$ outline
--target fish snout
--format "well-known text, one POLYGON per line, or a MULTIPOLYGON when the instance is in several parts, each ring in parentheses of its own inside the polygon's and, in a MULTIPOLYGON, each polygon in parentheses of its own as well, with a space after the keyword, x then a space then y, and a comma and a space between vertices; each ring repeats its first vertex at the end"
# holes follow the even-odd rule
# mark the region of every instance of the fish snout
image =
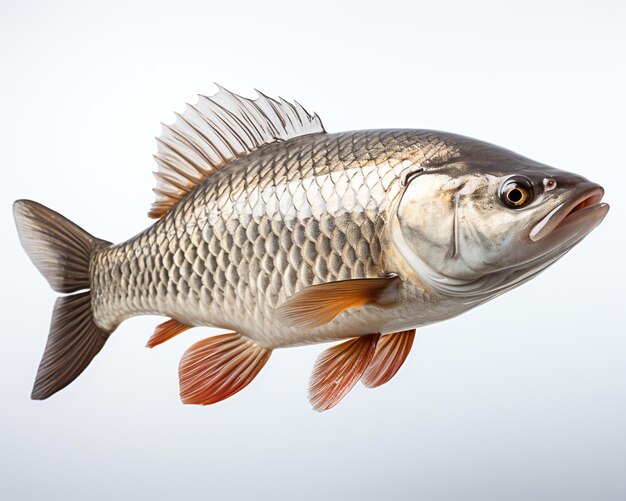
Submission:
POLYGON ((605 189, 600 185, 574 175, 551 178, 547 178, 544 182, 544 189, 549 190, 557 186, 566 193, 566 198, 535 224, 530 231, 529 238, 533 241, 537 241, 550 234, 562 231, 568 228, 579 231, 584 230, 590 231, 601 222, 608 212, 610 206, 602 201, 605 189))

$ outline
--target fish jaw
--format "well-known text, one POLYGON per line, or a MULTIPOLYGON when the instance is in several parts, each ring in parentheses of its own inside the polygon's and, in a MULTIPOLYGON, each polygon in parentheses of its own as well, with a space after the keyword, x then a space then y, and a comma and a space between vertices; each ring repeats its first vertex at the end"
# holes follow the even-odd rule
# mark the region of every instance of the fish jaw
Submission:
POLYGON ((564 233, 583 233, 587 234, 600 224, 608 212, 610 207, 607 203, 601 202, 605 190, 600 186, 593 183, 586 183, 580 188, 580 193, 569 201, 558 205, 531 228, 528 237, 531 241, 537 242, 551 234, 558 235, 564 233))

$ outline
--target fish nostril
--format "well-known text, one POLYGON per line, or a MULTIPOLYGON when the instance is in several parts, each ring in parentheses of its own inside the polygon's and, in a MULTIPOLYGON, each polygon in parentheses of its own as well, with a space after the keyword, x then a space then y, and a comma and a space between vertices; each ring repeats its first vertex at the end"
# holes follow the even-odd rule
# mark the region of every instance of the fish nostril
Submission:
POLYGON ((557 182, 555 179, 551 178, 546 178, 543 180, 543 184, 545 191, 550 191, 554 190, 557 186, 557 182))

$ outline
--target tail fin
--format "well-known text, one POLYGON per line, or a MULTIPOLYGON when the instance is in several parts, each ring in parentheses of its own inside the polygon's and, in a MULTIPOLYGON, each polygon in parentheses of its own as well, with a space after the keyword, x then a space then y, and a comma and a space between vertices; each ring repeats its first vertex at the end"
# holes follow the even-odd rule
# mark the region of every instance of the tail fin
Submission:
POLYGON ((55 304, 47 344, 38 371, 31 397, 37 400, 45 399, 65 387, 81 374, 105 343, 110 334, 96 325, 92 314, 89 265, 92 252, 111 244, 94 237, 61 215, 33 201, 17 200, 12 207, 20 240, 30 258, 55 291, 66 294, 83 291, 58 298, 55 304))

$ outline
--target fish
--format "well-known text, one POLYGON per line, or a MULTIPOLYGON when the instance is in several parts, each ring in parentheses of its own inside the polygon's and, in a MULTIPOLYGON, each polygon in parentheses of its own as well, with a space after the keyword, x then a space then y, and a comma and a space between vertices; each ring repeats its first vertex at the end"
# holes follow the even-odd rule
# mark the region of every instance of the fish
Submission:
POLYGON ((21 245, 57 294, 47 342, 30 397, 42 401, 69 385, 83 372, 123 320, 139 315, 160 315, 169 319, 157 326, 146 346, 153 348, 194 327, 209 326, 227 331, 192 344, 183 354, 178 368, 181 400, 184 404, 209 405, 225 400, 250 385, 276 349, 339 341, 317 357, 309 384, 309 400, 314 410, 326 411, 341 401, 360 380, 368 389, 386 384, 397 374, 409 354, 418 327, 449 319, 484 303, 532 279, 572 249, 603 220, 609 209, 602 187, 577 174, 553 168, 497 146, 457 134, 423 129, 385 129, 330 133, 325 130, 318 115, 309 113, 300 104, 258 93, 255 98, 242 97, 220 86, 213 96, 200 95, 157 137, 155 200, 148 215, 156 221, 141 233, 118 245, 95 237, 53 210, 31 200, 16 200, 13 211, 21 245))

